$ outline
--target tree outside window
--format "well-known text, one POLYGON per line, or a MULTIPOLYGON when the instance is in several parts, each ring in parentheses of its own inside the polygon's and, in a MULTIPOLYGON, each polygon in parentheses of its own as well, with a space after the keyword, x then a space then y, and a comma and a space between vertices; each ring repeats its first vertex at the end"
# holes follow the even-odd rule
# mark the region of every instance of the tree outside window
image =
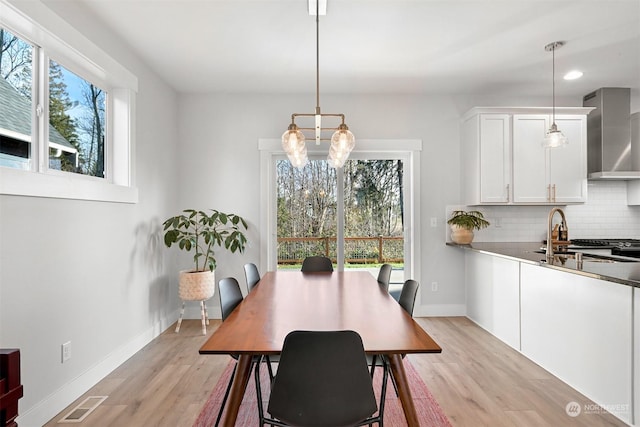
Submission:
MULTIPOLYGON (((106 92, 92 83, 73 73, 52 59, 49 63, 49 92, 48 127, 49 168, 63 171, 104 178, 105 172, 105 138, 106 92)), ((0 103, 3 113, 0 117, 0 166, 28 169, 32 168, 31 162, 34 146, 32 124, 32 117, 35 103, 32 98, 34 77, 33 58, 37 48, 13 34, 6 29, 0 27, 0 103)))

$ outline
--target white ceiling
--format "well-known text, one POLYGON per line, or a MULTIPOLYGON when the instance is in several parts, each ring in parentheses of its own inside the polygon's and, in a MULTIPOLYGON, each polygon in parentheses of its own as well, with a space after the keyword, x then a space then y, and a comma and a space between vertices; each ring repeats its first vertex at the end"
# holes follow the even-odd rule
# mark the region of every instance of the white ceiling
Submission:
MULTIPOLYGON (((551 93, 552 55, 543 49, 546 44, 559 40, 567 42, 556 54, 556 96, 581 96, 600 87, 630 87, 640 91, 640 0, 590 0, 573 1, 514 0, 329 0, 326 16, 320 16, 320 93, 364 93, 499 94, 544 95, 551 93), (564 81, 561 76, 571 69, 581 69, 585 75, 577 81, 564 81)), ((131 46, 134 51, 177 91, 189 93, 214 92, 315 93, 316 65, 315 18, 307 13, 307 0, 45 0, 45 3, 63 2, 84 3, 87 8, 131 46)))

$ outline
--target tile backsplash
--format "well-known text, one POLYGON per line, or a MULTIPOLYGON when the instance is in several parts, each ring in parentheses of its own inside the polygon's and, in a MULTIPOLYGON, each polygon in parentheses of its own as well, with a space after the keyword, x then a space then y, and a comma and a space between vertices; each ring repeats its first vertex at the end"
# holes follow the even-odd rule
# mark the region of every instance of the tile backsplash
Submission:
MULTIPOLYGON (((588 181, 588 202, 580 205, 561 206, 566 216, 569 238, 640 238, 640 206, 627 206, 627 185, 625 181, 588 181)), ((488 228, 475 231, 475 241, 495 242, 506 241, 541 241, 546 238, 547 218, 551 206, 447 206, 446 219, 453 209, 475 209, 481 211, 491 224, 488 228)), ((450 241, 450 231, 447 225, 447 241, 450 241)), ((559 222, 560 216, 556 214, 553 222, 559 222)))

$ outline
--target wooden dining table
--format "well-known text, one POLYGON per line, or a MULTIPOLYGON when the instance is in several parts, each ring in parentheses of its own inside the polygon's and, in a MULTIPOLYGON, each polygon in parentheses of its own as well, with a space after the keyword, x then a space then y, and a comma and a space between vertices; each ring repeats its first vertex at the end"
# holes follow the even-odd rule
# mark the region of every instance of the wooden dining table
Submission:
POLYGON ((266 273, 238 307, 227 318, 199 350, 199 354, 235 354, 239 356, 225 415, 221 425, 230 427, 234 426, 251 372, 253 355, 280 355, 285 335, 294 330, 354 330, 361 335, 366 354, 387 356, 391 370, 396 382, 399 397, 409 426, 419 425, 402 359, 402 354, 421 353, 441 353, 441 348, 388 293, 368 271, 306 273, 284 270, 266 273))

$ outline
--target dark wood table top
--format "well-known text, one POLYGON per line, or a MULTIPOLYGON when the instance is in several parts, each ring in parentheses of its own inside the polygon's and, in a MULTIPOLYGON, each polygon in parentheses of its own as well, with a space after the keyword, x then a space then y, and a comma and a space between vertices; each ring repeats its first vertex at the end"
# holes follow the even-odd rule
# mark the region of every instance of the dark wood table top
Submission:
POLYGON ((361 335, 366 353, 373 354, 440 353, 441 348, 400 306, 391 296, 378 285, 377 281, 369 272, 359 271, 324 273, 302 273, 298 271, 267 272, 257 285, 200 349, 200 354, 280 354, 285 336, 293 330, 354 330, 361 335))
POLYGON ((419 421, 407 379, 401 355, 407 353, 438 353, 442 350, 433 340, 378 283, 370 273, 361 271, 322 273, 302 273, 298 271, 267 272, 244 300, 212 335, 200 349, 200 354, 239 354, 226 411, 220 423, 225 427, 234 427, 251 371, 253 355, 280 354, 286 334, 294 330, 354 330, 361 335, 366 353, 371 354, 385 354, 388 359, 408 425, 418 427, 419 421))

